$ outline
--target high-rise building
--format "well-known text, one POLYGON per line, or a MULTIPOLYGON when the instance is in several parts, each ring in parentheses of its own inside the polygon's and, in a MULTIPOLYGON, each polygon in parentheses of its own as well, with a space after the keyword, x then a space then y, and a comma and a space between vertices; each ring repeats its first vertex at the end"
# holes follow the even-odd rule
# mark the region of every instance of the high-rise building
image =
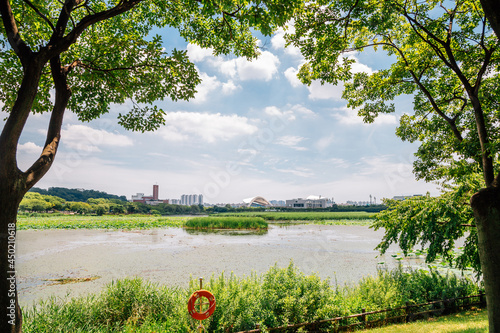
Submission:
POLYGON ((159 185, 153 185, 153 200, 158 200, 159 196, 159 185))

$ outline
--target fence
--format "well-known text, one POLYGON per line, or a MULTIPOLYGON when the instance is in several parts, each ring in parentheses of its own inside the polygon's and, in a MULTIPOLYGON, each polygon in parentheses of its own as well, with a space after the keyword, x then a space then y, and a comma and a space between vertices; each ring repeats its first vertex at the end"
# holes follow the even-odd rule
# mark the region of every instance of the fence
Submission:
POLYGON ((238 332, 239 333, 247 333, 270 332, 284 331, 295 332, 297 329, 302 328, 309 332, 340 332, 353 331, 357 329, 361 329, 378 327, 394 323, 405 323, 428 318, 432 316, 439 316, 453 313, 476 306, 486 308, 486 302, 484 293, 479 293, 481 294, 451 299, 446 299, 419 304, 410 304, 407 302, 405 306, 394 308, 367 312, 362 308, 362 313, 305 323, 292 324, 284 326, 270 328, 260 329, 258 324, 256 329, 238 332))

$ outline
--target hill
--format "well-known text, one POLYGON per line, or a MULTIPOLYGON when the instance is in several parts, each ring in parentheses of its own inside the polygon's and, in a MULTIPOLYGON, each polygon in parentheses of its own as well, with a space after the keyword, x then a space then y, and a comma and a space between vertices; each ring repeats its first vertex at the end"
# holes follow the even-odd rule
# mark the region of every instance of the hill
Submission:
POLYGON ((48 190, 43 189, 34 187, 29 192, 36 192, 41 194, 46 195, 56 196, 64 199, 67 201, 71 201, 86 202, 90 198, 94 198, 115 199, 123 201, 127 201, 126 196, 121 196, 110 194, 104 192, 92 190, 76 189, 72 189, 60 187, 49 187, 48 190))

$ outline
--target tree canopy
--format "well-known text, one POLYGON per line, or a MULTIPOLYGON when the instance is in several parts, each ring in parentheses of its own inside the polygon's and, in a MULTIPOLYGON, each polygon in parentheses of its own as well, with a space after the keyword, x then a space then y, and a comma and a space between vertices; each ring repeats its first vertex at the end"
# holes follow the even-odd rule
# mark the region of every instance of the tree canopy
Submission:
POLYGON ((471 224, 472 210, 464 206, 468 197, 493 180, 498 167, 498 154, 500 147, 498 100, 500 85, 498 70, 500 64, 499 41, 486 20, 479 1, 405 1, 393 0, 381 2, 341 0, 332 2, 326 1, 311 2, 295 20, 295 32, 288 34, 289 43, 299 47, 307 61, 300 69, 299 76, 302 81, 309 84, 314 80, 336 84, 340 81, 346 81, 343 96, 366 122, 373 122, 378 114, 395 112, 394 98, 401 95, 414 95, 413 112, 405 110, 396 133, 402 140, 420 143, 414 164, 414 173, 418 179, 440 182, 446 189, 461 193, 455 197, 449 194, 440 199, 422 198, 413 201, 416 217, 409 213, 410 202, 389 202, 389 209, 381 219, 389 229, 385 242, 398 242, 401 247, 408 250, 420 240, 436 251, 428 257, 432 258, 437 254, 445 254, 451 248, 446 242, 462 236, 466 227, 471 224), (363 51, 368 48, 383 49, 391 62, 390 66, 371 73, 350 71, 354 60, 347 55, 363 51), (428 225, 409 223, 411 230, 393 221, 397 215, 399 221, 417 218, 421 221, 434 221, 453 231, 430 230, 428 225), (454 214, 446 214, 436 208, 445 209, 451 197, 457 206, 454 214), (409 207, 403 215, 401 207, 409 207))
MULTIPOLYGON (((91 121, 110 111, 112 105, 130 101, 133 106, 128 112, 118 115, 118 122, 127 129, 135 131, 152 131, 165 123, 165 111, 153 104, 161 99, 187 100, 193 97, 200 79, 196 69, 183 50, 173 50, 168 54, 162 44, 162 38, 153 30, 168 27, 175 29, 188 41, 204 47, 211 47, 215 55, 232 53, 249 58, 257 57, 259 51, 251 29, 256 29, 267 36, 278 26, 284 24, 301 4, 298 0, 284 2, 271 0, 245 1, 223 0, 219 1, 107 0, 67 0, 59 1, 21 0, 0 0, 1 19, 0 32, 0 107, 7 115, 0 137, 0 234, 5 235, 15 230, 17 211, 24 194, 38 182, 52 166, 61 138, 61 128, 65 111, 69 109, 82 121, 91 121), (17 146, 27 120, 32 113, 51 113, 45 143, 39 156, 27 170, 19 170, 17 162, 17 146)), ((21 316, 16 289, 10 297, 9 272, 15 271, 14 263, 8 260, 8 239, 2 236, 0 242, 0 324, 1 332, 21 332, 21 316), (9 306, 15 303, 15 310, 10 313, 9 306)))
MULTIPOLYGON (((288 35, 288 43, 299 47, 306 60, 298 75, 302 82, 309 84, 314 80, 336 84, 340 81, 346 82, 343 96, 366 122, 372 122, 379 114, 395 112, 394 98, 401 95, 413 95, 413 110, 405 110, 396 133, 402 140, 420 143, 414 164, 416 178, 440 183, 445 193, 439 198, 424 197, 400 202, 387 200, 388 209, 380 214, 374 228, 385 228, 386 234, 378 249, 385 251, 391 243, 397 243, 406 253, 419 244, 429 248, 428 260, 432 260, 439 254, 454 262, 451 252, 455 246, 455 240, 468 234, 464 253, 455 261, 462 267, 471 266, 483 273, 489 312, 490 332, 500 332, 500 282, 500 263, 498 243, 500 232, 500 186, 499 159, 500 143, 498 103, 500 84, 499 40, 486 16, 479 0, 438 1, 394 0, 381 1, 369 0, 351 0, 323 1, 308 1, 305 10, 296 15, 294 29, 288 35), (355 61, 349 54, 363 51, 368 48, 385 52, 391 65, 373 72, 352 72, 352 65, 355 61)), ((493 1, 482 0, 489 5, 493 1)))

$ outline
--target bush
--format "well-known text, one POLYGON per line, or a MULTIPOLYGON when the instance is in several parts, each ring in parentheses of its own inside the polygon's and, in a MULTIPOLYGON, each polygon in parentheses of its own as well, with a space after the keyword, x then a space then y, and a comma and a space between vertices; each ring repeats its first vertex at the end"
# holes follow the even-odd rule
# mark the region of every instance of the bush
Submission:
MULTIPOLYGON (((315 275, 306 276, 291 262, 287 268, 272 267, 262 275, 252 274, 247 277, 238 278, 232 274, 227 278, 223 273, 218 277, 213 277, 204 285, 204 289, 210 290, 216 298, 216 310, 211 318, 202 322, 207 332, 233 332, 252 329, 258 324, 263 328, 338 317, 359 313, 363 307, 369 311, 403 306, 407 301, 414 304, 442 298, 460 297, 479 293, 478 286, 469 279, 434 272, 414 271, 406 272, 401 268, 391 271, 379 271, 378 275, 366 277, 357 284, 340 286, 331 284, 315 275)), ((138 279, 126 279, 110 283, 101 294, 80 298, 75 298, 65 302, 52 298, 28 310, 24 309, 24 332, 189 332, 195 330, 199 323, 188 316, 186 303, 192 292, 199 289, 198 281, 192 278, 188 289, 163 287, 138 279)))

